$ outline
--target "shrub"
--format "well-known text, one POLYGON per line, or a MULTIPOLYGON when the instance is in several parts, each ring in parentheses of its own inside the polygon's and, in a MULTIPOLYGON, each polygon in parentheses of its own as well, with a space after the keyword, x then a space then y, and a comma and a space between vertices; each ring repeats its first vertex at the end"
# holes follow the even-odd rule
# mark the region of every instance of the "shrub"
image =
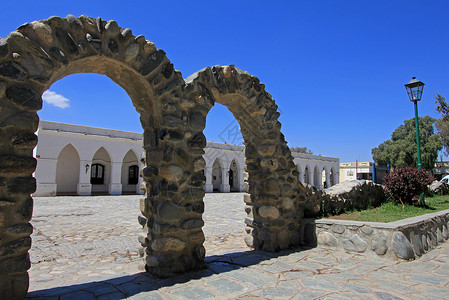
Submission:
POLYGON ((404 167, 402 168, 397 168, 391 171, 384 179, 384 184, 386 189, 390 194, 396 202, 401 202, 404 206, 404 203, 413 204, 414 196, 426 191, 428 185, 432 183, 433 177, 430 173, 425 170, 420 170, 415 167, 404 167))

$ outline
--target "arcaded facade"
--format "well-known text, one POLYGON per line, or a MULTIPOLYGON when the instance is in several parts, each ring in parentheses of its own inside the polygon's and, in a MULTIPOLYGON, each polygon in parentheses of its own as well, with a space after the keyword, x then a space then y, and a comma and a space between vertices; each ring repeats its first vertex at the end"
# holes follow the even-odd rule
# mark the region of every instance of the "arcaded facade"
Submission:
MULTIPOLYGON (((44 121, 40 121, 37 133, 39 140, 34 155, 37 159, 37 167, 35 173, 37 188, 33 196, 82 195, 108 194, 112 195, 129 194, 143 194, 140 184, 144 181, 139 174, 144 166, 144 150, 142 146, 142 134, 108 129, 44 121)), ((244 184, 245 166, 244 146, 208 142, 203 157, 206 164, 204 171, 206 179, 204 187, 205 192, 242 192, 244 184)), ((302 183, 306 183, 321 189, 326 185, 329 187, 338 182, 338 159, 308 154, 293 153, 294 162, 299 172, 299 179, 302 183)))

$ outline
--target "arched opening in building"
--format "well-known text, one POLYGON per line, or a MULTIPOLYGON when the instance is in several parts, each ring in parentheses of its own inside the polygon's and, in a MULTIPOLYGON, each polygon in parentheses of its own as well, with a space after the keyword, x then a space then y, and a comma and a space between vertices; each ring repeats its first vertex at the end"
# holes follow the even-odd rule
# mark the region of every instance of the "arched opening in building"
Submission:
POLYGON ((326 172, 327 174, 326 168, 323 167, 323 168, 321 172, 321 182, 320 180, 321 188, 323 189, 327 188, 329 184, 326 180, 326 172))
POLYGON ((310 171, 309 166, 306 166, 305 170, 304 171, 304 181, 302 181, 306 184, 310 184, 310 171))
POLYGON ((230 191, 233 192, 240 192, 240 188, 241 184, 240 183, 240 179, 239 166, 236 160, 237 159, 233 159, 230 165, 229 170, 229 179, 230 191))
POLYGON ((133 150, 129 150, 124 157, 122 163, 121 174, 122 194, 134 194, 138 193, 139 175, 139 164, 137 156, 133 150))
POLYGON ((330 185, 329 185, 330 187, 334 185, 335 185, 335 176, 334 178, 335 174, 333 166, 330 171, 330 185))
POLYGON ((212 180, 213 190, 214 192, 218 192, 222 191, 223 183, 223 170, 221 160, 218 158, 216 158, 213 164, 212 171, 212 180))
POLYGON ((109 153, 104 147, 100 147, 95 153, 92 159, 92 163, 90 173, 90 184, 92 184, 92 195, 105 195, 109 194, 109 186, 111 182, 111 159, 109 153))
MULTIPOLYGON (((72 144, 69 144, 63 148, 59 155, 57 159, 56 174, 56 195, 76 195, 78 182, 79 182, 80 166, 80 158, 78 152, 72 144)), ((44 182, 41 184, 45 184, 44 182)))

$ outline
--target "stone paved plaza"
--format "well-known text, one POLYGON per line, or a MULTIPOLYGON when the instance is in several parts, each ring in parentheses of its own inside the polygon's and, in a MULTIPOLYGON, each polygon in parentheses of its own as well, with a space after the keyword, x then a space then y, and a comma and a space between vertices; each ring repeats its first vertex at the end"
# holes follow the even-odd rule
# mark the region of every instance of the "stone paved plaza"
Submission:
POLYGON ((157 279, 142 271, 143 262, 138 254, 139 244, 136 238, 142 230, 136 219, 139 211, 139 196, 53 197, 36 197, 32 223, 34 227, 33 244, 30 253, 32 264, 30 271, 30 286, 28 298, 35 299, 266 299, 449 299, 449 243, 444 243, 414 262, 398 261, 369 257, 317 248, 283 252, 275 254, 249 250, 244 243, 244 210, 243 193, 206 194, 205 201, 204 226, 207 268, 200 272, 192 272, 168 279, 157 279))

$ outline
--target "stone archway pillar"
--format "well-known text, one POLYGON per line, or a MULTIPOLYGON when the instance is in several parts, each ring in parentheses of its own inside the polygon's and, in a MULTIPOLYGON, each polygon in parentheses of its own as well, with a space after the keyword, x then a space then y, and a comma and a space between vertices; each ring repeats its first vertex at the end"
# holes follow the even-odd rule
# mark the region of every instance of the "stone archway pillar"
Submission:
POLYGON ((206 167, 205 170, 206 184, 205 182, 204 189, 206 193, 212 193, 213 191, 212 177, 212 173, 213 167, 206 167))
POLYGON ((111 162, 111 180, 108 189, 109 194, 112 195, 120 195, 122 194, 121 173, 122 166, 122 162, 111 162))
POLYGON ((314 186, 315 186, 314 170, 312 169, 310 169, 309 172, 309 185, 314 186))
POLYGON ((222 173, 222 183, 220 186, 220 192, 227 193, 231 192, 230 191, 229 178, 229 170, 231 169, 223 168, 221 169, 222 173))
POLYGON ((92 186, 90 182, 90 178, 92 161, 90 160, 80 160, 80 166, 79 179, 77 187, 77 195, 84 196, 90 196, 91 192, 92 186))

